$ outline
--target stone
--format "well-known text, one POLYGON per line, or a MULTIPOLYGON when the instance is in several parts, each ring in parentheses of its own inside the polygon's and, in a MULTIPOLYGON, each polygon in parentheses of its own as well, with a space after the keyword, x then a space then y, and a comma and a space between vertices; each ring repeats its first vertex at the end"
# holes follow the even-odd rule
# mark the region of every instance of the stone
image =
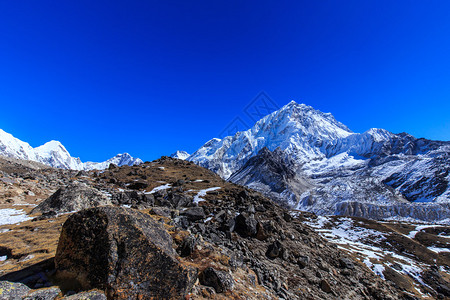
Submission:
POLYGON ((241 213, 236 217, 235 222, 235 231, 244 237, 252 237, 256 236, 257 232, 257 223, 258 223, 255 218, 244 213, 241 213))
POLYGON ((266 256, 271 259, 274 259, 282 255, 283 251, 283 247, 281 243, 278 241, 276 241, 274 242, 268 246, 268 248, 266 252, 266 256))
POLYGON ((171 212, 170 209, 163 207, 153 207, 150 212, 151 214, 155 215, 169 218, 171 216, 171 212))
POLYGON ((19 282, 0 281, 0 299, 21 299, 29 293, 30 289, 29 287, 19 282))
POLYGON ((148 183, 145 181, 135 181, 128 185, 128 188, 135 190, 140 190, 144 189, 148 187, 148 183))
POLYGON ((70 300, 106 300, 107 298, 105 294, 97 291, 91 291, 89 292, 85 292, 79 293, 69 296, 63 298, 63 299, 70 300))
POLYGON ((178 248, 177 251, 180 255, 181 257, 185 257, 190 255, 194 250, 197 243, 197 241, 194 236, 190 235, 183 240, 183 241, 178 248))
POLYGON ((108 299, 142 298, 146 299, 151 298, 165 299, 170 298, 183 298, 191 289, 197 278, 197 270, 181 264, 172 246, 173 241, 171 237, 160 223, 153 220, 150 216, 135 210, 121 207, 98 207, 81 211, 70 216, 63 226, 55 258, 56 276, 61 282, 72 285, 63 288, 75 290, 87 290, 95 288, 106 291, 108 299))
POLYGON ((112 202, 103 194, 97 190, 83 183, 75 182, 59 189, 47 199, 40 203, 37 207, 32 210, 32 213, 40 212, 43 213, 53 212, 57 213, 61 213, 77 211, 98 206, 112 205, 112 202))
POLYGON ((324 279, 322 281, 321 279, 320 285, 321 289, 325 292, 327 293, 331 293, 331 291, 332 291, 330 286, 328 282, 324 279))
POLYGON ((30 293, 25 297, 24 296, 23 300, 52 300, 56 298, 61 292, 60 288, 55 287, 51 287, 53 288, 46 288, 37 290, 30 293))
POLYGON ((192 207, 180 212, 180 215, 185 216, 187 217, 189 221, 197 221, 201 220, 205 218, 205 213, 203 208, 201 207, 192 207))
POLYGON ((232 277, 229 273, 222 271, 217 270, 211 267, 207 267, 199 276, 200 282, 202 285, 213 287, 217 293, 220 293, 232 290, 234 287, 234 281, 232 277))
POLYGON ((259 221, 257 224, 257 232, 256 237, 257 239, 262 241, 267 239, 268 237, 267 232, 266 234, 265 230, 263 226, 259 221))
POLYGON ((308 256, 300 256, 297 261, 297 263, 301 269, 302 269, 309 265, 310 260, 308 256))
POLYGON ((351 259, 343 257, 345 258, 339 258, 339 263, 341 268, 354 269, 355 267, 353 261, 351 259))

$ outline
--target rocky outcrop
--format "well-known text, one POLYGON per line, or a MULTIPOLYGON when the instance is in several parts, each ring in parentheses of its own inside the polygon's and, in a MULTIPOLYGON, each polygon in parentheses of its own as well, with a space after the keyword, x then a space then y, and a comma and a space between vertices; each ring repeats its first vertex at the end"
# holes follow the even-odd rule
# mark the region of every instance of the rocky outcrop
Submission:
POLYGON ((147 215, 131 209, 114 207, 99 207, 81 211, 71 216, 64 224, 59 242, 55 260, 58 278, 64 283, 74 283, 75 286, 68 286, 64 288, 87 290, 93 288, 105 289, 109 299, 127 299, 140 297, 140 299, 179 299, 188 293, 197 278, 197 270, 182 265, 177 258, 177 254, 172 247, 172 239, 161 224, 154 221, 147 215))
POLYGON ((46 213, 52 212, 57 213, 73 212, 93 207, 112 204, 110 200, 103 194, 97 190, 83 183, 75 182, 59 189, 52 195, 37 206, 32 212, 33 213, 37 212, 46 213))
POLYGON ((29 292, 30 288, 25 285, 21 283, 12 282, 4 281, 0 281, 0 299, 21 299, 26 296, 29 292))

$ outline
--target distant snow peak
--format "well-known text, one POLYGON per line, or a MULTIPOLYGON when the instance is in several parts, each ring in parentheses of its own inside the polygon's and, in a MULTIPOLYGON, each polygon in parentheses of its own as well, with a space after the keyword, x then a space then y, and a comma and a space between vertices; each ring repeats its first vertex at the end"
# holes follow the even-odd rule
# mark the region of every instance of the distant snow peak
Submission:
POLYGON ((187 159, 215 172, 230 181, 251 187, 284 204, 287 203, 292 207, 321 214, 342 214, 376 219, 397 218, 395 217, 435 222, 450 217, 450 142, 432 141, 424 139, 418 139, 406 133, 395 134, 381 128, 372 128, 363 133, 354 133, 345 125, 337 121, 331 113, 323 113, 307 105, 291 101, 280 109, 262 118, 250 129, 222 139, 212 138, 187 159))
POLYGON ((212 139, 190 156, 189 160, 208 168, 216 172, 223 177, 227 178, 245 164, 248 159, 257 154, 259 150, 265 147, 272 151, 279 148, 298 160, 308 161, 316 158, 325 157, 328 150, 336 145, 338 140, 349 136, 354 133, 343 124, 339 122, 330 114, 326 114, 316 110, 309 106, 292 101, 280 109, 259 120, 253 127, 246 131, 237 133, 233 136, 229 136, 222 139, 212 139))
POLYGON ((171 154, 170 157, 179 159, 184 160, 185 160, 191 155, 185 151, 183 151, 177 150, 177 151, 171 154))
POLYGON ((112 158, 104 162, 88 162, 84 163, 78 158, 72 157, 65 147, 58 141, 52 140, 38 147, 34 148, 27 143, 20 140, 8 133, 0 129, 0 156, 4 156, 19 159, 35 161, 57 168, 79 170, 106 169, 111 162, 119 166, 126 165, 135 165, 143 163, 139 158, 134 158, 127 153, 119 154, 112 158))

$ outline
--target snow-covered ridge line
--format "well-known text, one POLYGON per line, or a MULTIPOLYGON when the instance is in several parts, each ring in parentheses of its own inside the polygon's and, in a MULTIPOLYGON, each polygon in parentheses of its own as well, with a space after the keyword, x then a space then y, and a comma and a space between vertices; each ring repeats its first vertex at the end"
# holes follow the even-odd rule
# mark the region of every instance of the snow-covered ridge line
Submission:
POLYGON ((395 134, 381 128, 372 128, 363 133, 355 133, 334 118, 331 114, 318 111, 309 106, 292 101, 280 109, 262 118, 250 129, 222 139, 213 138, 186 159, 202 166, 208 168, 227 180, 256 189, 272 199, 297 209, 322 214, 348 215, 376 219, 383 219, 400 217, 431 222, 439 222, 450 218, 450 142, 429 140, 422 138, 416 138, 406 133, 395 134))
POLYGON ((100 170, 108 168, 111 163, 119 166, 126 165, 135 165, 143 163, 139 158, 134 158, 128 153, 119 154, 114 157, 103 162, 83 162, 78 158, 72 157, 65 147, 58 141, 53 140, 48 142, 41 146, 34 148, 27 143, 16 138, 12 135, 0 129, 0 156, 33 161, 57 168, 79 170, 91 170, 96 169, 100 170))

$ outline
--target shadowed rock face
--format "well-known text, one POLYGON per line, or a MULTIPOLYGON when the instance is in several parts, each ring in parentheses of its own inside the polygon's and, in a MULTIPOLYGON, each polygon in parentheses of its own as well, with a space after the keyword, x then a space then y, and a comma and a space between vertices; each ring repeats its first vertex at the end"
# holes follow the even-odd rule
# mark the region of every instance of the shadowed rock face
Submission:
POLYGON ((66 283, 71 282, 75 286, 66 286, 65 288, 85 290, 95 288, 106 290, 109 299, 127 299, 139 297, 143 299, 174 299, 182 298, 191 288, 197 277, 197 271, 181 265, 172 246, 172 239, 160 224, 155 222, 147 215, 131 209, 112 207, 98 207, 79 212, 71 216, 65 223, 63 227, 55 259, 57 271, 57 277, 66 283))

